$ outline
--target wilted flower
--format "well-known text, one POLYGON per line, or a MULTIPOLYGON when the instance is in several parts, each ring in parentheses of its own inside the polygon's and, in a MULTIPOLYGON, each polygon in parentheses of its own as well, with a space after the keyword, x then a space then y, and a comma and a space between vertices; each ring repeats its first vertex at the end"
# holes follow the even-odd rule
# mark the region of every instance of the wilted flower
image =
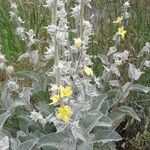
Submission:
POLYGON ((58 107, 57 118, 63 120, 66 124, 68 122, 73 113, 70 106, 64 105, 66 106, 63 106, 59 108, 58 107))

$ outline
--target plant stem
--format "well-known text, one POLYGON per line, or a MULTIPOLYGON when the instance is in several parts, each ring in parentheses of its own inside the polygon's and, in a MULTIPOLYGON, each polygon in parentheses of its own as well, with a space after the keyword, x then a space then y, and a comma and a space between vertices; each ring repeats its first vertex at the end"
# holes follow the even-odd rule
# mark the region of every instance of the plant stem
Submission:
MULTIPOLYGON (((56 33, 54 36, 54 41, 55 55, 55 59, 56 73, 56 82, 58 87, 60 87, 60 75, 59 60, 59 51, 58 47, 59 47, 56 37, 56 33)), ((57 0, 54 0, 53 8, 52 17, 52 24, 56 26, 57 26, 57 0)))
MULTIPOLYGON (((115 108, 119 106, 119 104, 124 104, 127 100, 128 99, 123 99, 126 93, 127 91, 128 93, 128 91, 135 81, 133 78, 130 83, 123 94, 121 95, 117 102, 112 105, 109 110, 110 111, 115 108)), ((141 70, 143 68, 145 61, 149 58, 150 54, 148 54, 143 60, 140 66, 139 65, 139 70, 141 70)))
MULTIPOLYGON (((84 29, 83 28, 84 14, 84 4, 83 0, 80 0, 80 36, 82 43, 84 39, 83 34, 84 30, 83 32, 84 29)), ((83 46, 81 46, 81 54, 80 52, 81 58, 81 64, 83 60, 83 46)))
MULTIPOLYGON (((84 14, 84 4, 83 0, 80 0, 80 36, 82 43, 84 39, 83 35, 84 29, 83 28, 84 14)), ((78 64, 77 65, 76 74, 78 74, 79 70, 80 67, 79 67, 83 60, 83 54, 84 50, 83 52, 83 46, 81 46, 80 50, 80 54, 78 64)))

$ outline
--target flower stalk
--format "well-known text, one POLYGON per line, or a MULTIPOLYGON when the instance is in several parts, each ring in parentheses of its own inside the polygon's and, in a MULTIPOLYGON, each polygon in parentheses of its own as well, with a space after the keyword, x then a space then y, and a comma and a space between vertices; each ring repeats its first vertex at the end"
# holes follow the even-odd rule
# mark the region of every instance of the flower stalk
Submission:
MULTIPOLYGON (((58 47, 59 47, 56 36, 56 33, 54 36, 54 43, 55 55, 55 59, 56 73, 56 83, 59 88, 60 86, 60 75, 59 60, 59 51, 58 47)), ((54 0, 53 6, 52 17, 52 24, 56 26, 57 26, 57 9, 58 5, 57 2, 58 4, 57 0, 54 0)))
POLYGON ((84 18, 84 1, 82 0, 80 0, 80 38, 82 42, 82 44, 80 48, 80 54, 78 63, 76 71, 76 74, 78 74, 79 70, 80 67, 79 67, 83 60, 83 51, 84 53, 83 49, 83 45, 84 35, 83 34, 84 30, 83 26, 84 18))

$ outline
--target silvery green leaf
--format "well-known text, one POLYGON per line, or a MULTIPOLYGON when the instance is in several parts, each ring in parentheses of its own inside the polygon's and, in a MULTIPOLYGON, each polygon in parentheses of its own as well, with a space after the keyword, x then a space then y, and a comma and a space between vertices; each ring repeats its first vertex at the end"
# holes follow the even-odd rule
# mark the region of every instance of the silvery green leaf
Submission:
POLYGON ((141 121, 141 120, 138 115, 137 115, 133 109, 134 108, 132 108, 128 106, 122 106, 117 109, 121 111, 121 112, 126 114, 134 118, 139 121, 141 121))
POLYGON ((91 106, 91 110, 96 110, 94 111, 99 110, 100 110, 103 102, 107 99, 107 95, 105 94, 101 94, 101 95, 97 97, 94 99, 93 100, 91 106))
POLYGON ((100 111, 103 113, 103 114, 108 115, 109 106, 109 102, 110 101, 106 100, 102 102, 100 111))
POLYGON ((37 75, 38 74, 33 73, 35 72, 29 71, 18 71, 20 72, 16 72, 16 74, 18 77, 31 79, 33 81, 37 83, 40 83, 39 78, 37 75))
POLYGON ((76 150, 76 141, 69 138, 66 138, 62 141, 61 148, 59 149, 64 150, 76 150))
POLYGON ((150 87, 148 87, 138 84, 132 84, 129 89, 130 90, 143 91, 144 93, 148 93, 150 91, 150 87))
POLYGON ((121 123, 125 116, 125 114, 121 113, 119 112, 121 111, 115 110, 112 112, 111 112, 109 116, 112 121, 113 119, 113 128, 116 129, 120 123, 121 123))
POLYGON ((17 138, 22 137, 26 137, 26 133, 21 130, 17 132, 17 138))
POLYGON ((96 145, 94 149, 95 150, 117 150, 116 145, 116 143, 114 142, 109 143, 111 142, 104 144, 99 145, 101 144, 96 145))
POLYGON ((55 132, 57 133, 52 133, 44 136, 40 138, 38 142, 38 146, 39 148, 45 146, 53 146, 59 149, 61 146, 63 140, 67 137, 67 133, 63 132, 55 132))
POLYGON ((118 141, 122 140, 121 136, 115 131, 111 130, 99 130, 95 132, 94 131, 95 138, 95 142, 101 142, 105 143, 114 141, 118 141))
POLYGON ((117 51, 116 47, 110 47, 108 52, 107 56, 109 56, 117 51))
POLYGON ((108 65, 109 65, 109 62, 108 57, 103 54, 99 54, 98 56, 101 60, 103 64, 108 65))
POLYGON ((140 52, 138 56, 139 57, 141 57, 145 54, 143 53, 148 54, 150 53, 150 43, 147 42, 140 52))
POLYGON ((27 52, 25 53, 20 56, 19 57, 17 61, 21 61, 25 59, 30 57, 30 54, 27 52))
POLYGON ((121 75, 119 70, 116 66, 110 66, 113 68, 114 67, 114 69, 112 69, 112 73, 113 73, 120 77, 121 75))
POLYGON ((85 142, 88 142, 89 140, 89 135, 87 131, 82 127, 82 128, 78 125, 74 124, 73 126, 72 124, 71 130, 74 137, 74 138, 79 139, 85 142))
POLYGON ((13 112, 16 108, 16 107, 25 106, 25 103, 19 100, 17 100, 15 101, 6 109, 13 112))
POLYGON ((120 85, 118 80, 110 80, 109 82, 111 86, 115 87, 119 87, 120 85))
POLYGON ((10 117, 11 113, 10 111, 7 111, 1 114, 0 115, 0 129, 1 131, 6 120, 10 117))
POLYGON ((128 90, 130 89, 128 89, 131 83, 129 82, 128 82, 124 84, 122 88, 122 92, 124 93, 128 90))
POLYGON ((20 144, 18 150, 32 150, 33 147, 37 144, 38 140, 38 138, 34 139, 31 139, 24 142, 20 144))
POLYGON ((10 141, 11 145, 11 149, 14 150, 19 150, 18 147, 19 149, 19 145, 22 143, 18 140, 20 139, 15 138, 11 138, 10 141))
POLYGON ((27 108, 31 108, 30 98, 31 94, 31 92, 32 88, 28 87, 24 87, 22 92, 21 92, 19 96, 21 102, 22 101, 27 107, 27 108))
POLYGON ((2 137, 0 137, 0 150, 8 150, 9 148, 9 138, 6 136, 2 137))
POLYGON ((38 50, 34 51, 31 53, 30 63, 31 62, 35 64, 37 64, 39 59, 38 52, 38 50))
MULTIPOLYGON (((26 134, 28 131, 29 125, 30 127, 33 123, 33 121, 27 116, 25 116, 21 115, 23 116, 19 115, 18 117, 20 120, 20 124, 19 125, 21 130, 25 132, 26 134)), ((38 125, 37 123, 36 125, 38 125)))
POLYGON ((79 144, 81 145, 77 145, 77 150, 93 150, 93 145, 95 144, 83 143, 79 144))
POLYGON ((138 80, 143 72, 142 72, 138 69, 132 64, 130 62, 129 67, 128 74, 130 78, 130 79, 137 80, 138 80))
POLYGON ((96 126, 110 127, 113 125, 113 121, 108 117, 109 116, 103 115, 103 117, 99 119, 99 120, 96 126))
POLYGON ((96 126, 99 121, 99 118, 100 120, 103 116, 103 114, 99 111, 95 112, 90 112, 92 113, 81 118, 79 124, 83 127, 85 128, 88 133, 96 126))
POLYGON ((66 126, 67 125, 63 122, 56 119, 56 120, 53 121, 54 124, 56 128, 57 132, 60 132, 65 130, 66 126))
POLYGON ((3 88, 3 90, 0 98, 0 102, 3 107, 7 109, 9 106, 10 108, 10 106, 13 102, 13 100, 10 94, 9 90, 6 85, 6 83, 3 88))
MULTIPOLYGON (((52 146, 46 146, 42 147, 42 150, 58 150, 56 147, 52 146)), ((39 148, 35 147, 37 148, 32 150, 41 150, 41 148, 39 148)))
POLYGON ((120 77, 120 75, 121 77, 120 72, 116 64, 114 63, 112 64, 110 64, 112 65, 108 67, 103 65, 103 66, 107 72, 110 72, 115 74, 120 77))

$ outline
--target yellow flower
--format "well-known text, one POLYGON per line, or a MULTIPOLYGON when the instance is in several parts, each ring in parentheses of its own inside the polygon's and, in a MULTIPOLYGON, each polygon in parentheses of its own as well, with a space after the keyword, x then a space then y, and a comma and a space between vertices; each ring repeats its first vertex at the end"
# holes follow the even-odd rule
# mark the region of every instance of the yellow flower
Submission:
POLYGON ((124 26, 123 26, 119 28, 118 29, 118 33, 124 40, 125 35, 127 32, 124 28, 124 26))
POLYGON ((80 48, 82 44, 82 40, 80 38, 76 39, 77 38, 74 39, 75 45, 76 46, 79 48, 80 48))
POLYGON ((63 97, 68 97, 72 95, 73 91, 71 87, 70 86, 62 87, 61 85, 60 91, 60 95, 63 99, 63 97))
POLYGON ((84 71, 86 74, 86 75, 90 76, 94 75, 93 72, 93 70, 87 66, 84 66, 84 71))
POLYGON ((49 105, 55 104, 60 101, 60 96, 58 95, 52 95, 50 99, 54 102, 49 103, 51 104, 49 105))
POLYGON ((71 107, 66 105, 67 106, 63 106, 59 108, 58 109, 57 118, 63 120, 66 124, 68 122, 70 118, 73 113, 71 109, 71 107))
POLYGON ((122 19, 123 21, 123 16, 119 17, 118 17, 116 21, 113 21, 113 23, 118 24, 116 23, 121 23, 122 19))

